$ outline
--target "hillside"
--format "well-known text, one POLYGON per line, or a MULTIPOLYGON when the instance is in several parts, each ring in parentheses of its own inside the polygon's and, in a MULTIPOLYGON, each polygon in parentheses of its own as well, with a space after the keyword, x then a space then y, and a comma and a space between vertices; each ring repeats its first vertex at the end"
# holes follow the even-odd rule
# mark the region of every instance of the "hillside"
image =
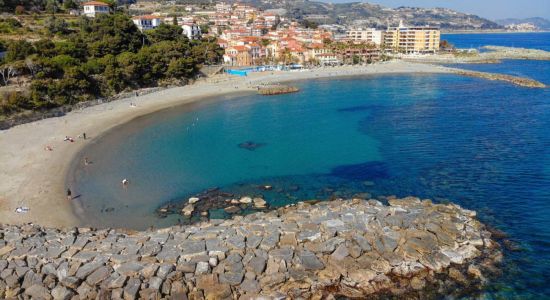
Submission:
POLYGON ((550 30, 550 20, 544 18, 538 17, 534 17, 532 18, 518 19, 514 18, 510 18, 506 19, 498 20, 495 22, 503 26, 514 24, 531 23, 535 25, 538 29, 546 30, 550 30))
POLYGON ((430 8, 432 9, 408 7, 389 8, 374 4, 357 2, 353 3, 340 3, 336 4, 301 0, 243 0, 242 2, 249 3, 264 9, 275 9, 273 8, 285 9, 288 15, 298 19, 307 19, 322 24, 330 24, 335 23, 352 25, 384 28, 388 25, 397 25, 400 20, 404 20, 406 24, 413 25, 429 25, 438 26, 444 29, 453 30, 476 29, 497 29, 502 28, 499 24, 475 15, 466 14, 443 8, 430 8))

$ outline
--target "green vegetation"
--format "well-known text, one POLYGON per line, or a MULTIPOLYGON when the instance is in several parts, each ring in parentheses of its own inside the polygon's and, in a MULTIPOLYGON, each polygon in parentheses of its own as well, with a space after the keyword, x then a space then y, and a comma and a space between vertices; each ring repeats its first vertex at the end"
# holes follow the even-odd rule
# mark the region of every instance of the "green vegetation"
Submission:
POLYGON ((24 40, 14 41, 7 44, 7 52, 0 64, 0 86, 19 87, 8 92, 0 93, 0 115, 6 115, 25 110, 38 110, 73 104, 81 101, 110 96, 120 92, 139 88, 173 84, 183 84, 196 75, 201 64, 209 64, 218 63, 223 51, 214 40, 208 39, 190 41, 183 35, 180 27, 172 25, 163 25, 144 34, 139 31, 128 16, 124 14, 111 14, 91 19, 84 17, 78 19, 77 30, 69 30, 61 20, 50 19, 47 29, 61 38, 59 40, 45 39, 31 43, 24 40))
POLYGON ((48 0, 0 0, 0 12, 4 12, 20 14, 26 11, 44 11, 47 5, 48 0))
POLYGON ((317 29, 319 25, 315 22, 305 19, 300 21, 300 24, 306 28, 317 29))
POLYGON ((0 21, 0 33, 11 33, 15 32, 22 27, 22 25, 17 19, 13 18, 1 18, 0 21))

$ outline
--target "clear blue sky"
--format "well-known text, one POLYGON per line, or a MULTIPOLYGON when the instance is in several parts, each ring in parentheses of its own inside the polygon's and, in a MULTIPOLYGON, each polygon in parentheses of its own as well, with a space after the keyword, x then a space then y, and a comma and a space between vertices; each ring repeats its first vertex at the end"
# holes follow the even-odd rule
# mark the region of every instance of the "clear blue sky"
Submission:
MULTIPOLYGON (((406 6, 423 7, 445 7, 463 12, 475 14, 492 20, 506 18, 515 18, 542 17, 550 19, 550 0, 369 0, 361 2, 375 3, 390 7, 406 6)), ((335 3, 342 2, 357 2, 360 0, 321 0, 324 2, 331 2, 335 3)))

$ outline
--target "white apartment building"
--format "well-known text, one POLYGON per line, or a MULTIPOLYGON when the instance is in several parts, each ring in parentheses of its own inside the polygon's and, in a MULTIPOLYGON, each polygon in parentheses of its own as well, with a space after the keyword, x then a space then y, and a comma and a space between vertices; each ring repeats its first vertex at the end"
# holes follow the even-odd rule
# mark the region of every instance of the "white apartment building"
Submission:
POLYGON ((355 42, 360 42, 373 43, 379 46, 383 43, 383 30, 378 30, 374 28, 368 28, 366 29, 358 28, 354 29, 348 30, 346 34, 346 38, 355 42))
POLYGON ((197 24, 193 23, 186 23, 188 24, 184 24, 180 27, 183 29, 183 34, 187 36, 190 40, 200 39, 201 37, 201 30, 199 26, 197 24))

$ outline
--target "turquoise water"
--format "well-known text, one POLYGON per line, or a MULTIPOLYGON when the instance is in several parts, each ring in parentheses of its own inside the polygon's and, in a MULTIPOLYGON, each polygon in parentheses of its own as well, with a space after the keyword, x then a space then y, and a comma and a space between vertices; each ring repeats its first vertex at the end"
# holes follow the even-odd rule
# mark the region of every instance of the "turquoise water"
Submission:
MULTIPOLYGON (((299 82, 301 93, 268 97, 253 95, 216 99, 192 106, 173 109, 144 117, 122 126, 94 143, 83 154, 94 162, 88 167, 77 166, 69 180, 78 194, 86 222, 98 226, 131 226, 137 228, 168 225, 177 222, 177 216, 157 220, 152 211, 164 202, 180 200, 212 187, 239 194, 263 194, 272 205, 282 205, 302 199, 350 196, 361 191, 374 195, 419 196, 441 202, 453 201, 467 208, 477 210, 482 221, 507 233, 520 250, 505 250, 503 273, 486 291, 487 298, 541 299, 550 297, 550 148, 550 90, 522 88, 505 83, 448 75, 390 75, 341 79, 323 79, 299 82), (237 145, 249 140, 261 146, 254 150, 243 149, 237 145), (272 184, 274 189, 268 192, 258 190, 257 185, 272 184), (122 189, 120 183, 124 177, 132 182, 127 190, 122 189)), ((525 76, 550 84, 550 62, 505 61, 501 64, 461 66, 467 68, 525 76)), ((517 45, 517 34, 501 35, 501 44, 528 47, 532 44, 517 45)))

